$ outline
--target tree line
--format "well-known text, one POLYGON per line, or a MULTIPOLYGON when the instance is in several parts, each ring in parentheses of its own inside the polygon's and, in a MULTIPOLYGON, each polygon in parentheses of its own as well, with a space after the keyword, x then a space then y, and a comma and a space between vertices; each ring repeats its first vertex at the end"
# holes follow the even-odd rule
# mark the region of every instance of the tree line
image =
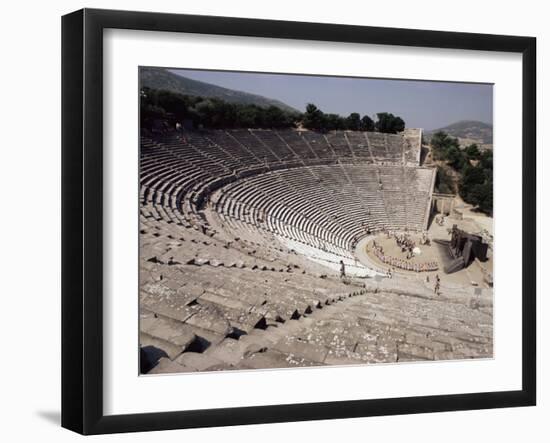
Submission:
POLYGON ((306 107, 306 111, 302 116, 302 124, 305 128, 319 131, 342 130, 367 131, 375 131, 385 133, 396 133, 405 130, 405 123, 403 119, 390 113, 385 112, 376 114, 377 118, 376 122, 367 115, 361 117, 359 113, 353 112, 348 117, 343 117, 337 114, 329 113, 327 114, 323 112, 315 105, 310 103, 306 107))
POLYGON ((321 131, 340 130, 373 131, 389 133, 396 133, 405 130, 405 123, 401 118, 390 113, 378 113, 376 123, 367 115, 361 117, 359 113, 352 113, 346 117, 336 114, 324 113, 314 104, 308 104, 304 113, 282 109, 276 106, 263 107, 253 104, 230 103, 221 99, 196 96, 190 96, 164 90, 160 90, 144 87, 140 92, 140 119, 141 127, 145 129, 151 129, 158 120, 172 123, 185 121, 192 122, 194 127, 217 128, 253 128, 270 129, 293 128, 300 126, 313 130, 321 131))
POLYGON ((140 122, 142 128, 152 129, 155 121, 162 120, 171 123, 188 121, 192 123, 194 127, 219 128, 237 128, 241 127, 262 128, 284 128, 293 126, 296 119, 296 113, 280 109, 276 106, 262 107, 252 104, 242 104, 230 103, 220 99, 185 95, 169 91, 144 88, 140 92, 140 122))
MULTIPOLYGON (((458 192, 464 201, 473 205, 483 212, 492 215, 493 209, 493 150, 488 150, 481 152, 476 144, 472 144, 461 150, 458 140, 441 131, 434 134, 431 139, 432 153, 434 160, 442 161, 458 174, 458 192)), ((454 180, 443 167, 438 167, 436 187, 441 192, 452 192, 454 187, 454 180)))

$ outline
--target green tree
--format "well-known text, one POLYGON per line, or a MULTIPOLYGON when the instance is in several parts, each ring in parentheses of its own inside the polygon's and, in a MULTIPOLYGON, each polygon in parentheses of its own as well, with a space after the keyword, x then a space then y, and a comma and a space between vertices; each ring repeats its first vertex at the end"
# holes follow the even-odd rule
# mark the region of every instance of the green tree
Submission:
POLYGON ((492 179, 481 185, 480 184, 477 196, 478 206, 480 210, 484 212, 492 215, 493 209, 493 184, 492 179))
POLYGON ((365 131, 374 131, 375 129, 375 124, 373 120, 367 115, 364 115, 361 120, 360 130, 365 131))
POLYGON ((458 171, 462 170, 469 163, 463 151, 459 147, 454 145, 450 145, 446 151, 446 159, 448 164, 454 169, 458 171))
MULTIPOLYGON (((492 151, 488 151, 480 152, 478 146, 473 144, 461 150, 457 139, 449 136, 443 132, 437 132, 432 136, 431 143, 433 156, 435 160, 445 161, 450 166, 457 171, 460 175, 458 190, 460 195, 466 202, 476 206, 485 213, 492 214, 493 208, 493 155, 492 151), (479 163, 473 165, 469 160, 479 160, 479 163)), ((436 186, 444 186, 443 176, 439 177, 439 170, 436 182, 436 186)))
POLYGON ((464 149, 465 154, 467 155, 468 159, 473 160, 477 160, 481 157, 481 153, 477 145, 478 144, 471 144, 464 149))
POLYGON ((435 186, 435 191, 439 193, 450 194, 455 192, 454 186, 454 182, 453 178, 444 167, 438 166, 437 169, 436 179, 435 186))
POLYGON ((442 131, 438 131, 432 135, 430 145, 431 143, 433 154, 442 154, 446 149, 450 143, 451 139, 446 133, 442 131))
POLYGON ((483 152, 482 152, 480 156, 480 164, 483 169, 487 171, 491 170, 491 174, 492 176, 493 164, 493 151, 491 150, 487 150, 483 152))
POLYGON ((403 131, 405 128, 405 122, 399 117, 397 117, 390 113, 385 112, 381 113, 377 113, 377 122, 375 123, 375 127, 378 132, 387 133, 395 133, 403 131))
POLYGON ((432 136, 431 142, 433 158, 436 160, 444 160, 456 170, 459 171, 465 167, 467 163, 466 155, 460 150, 458 139, 448 136, 446 133, 439 131, 432 136))
POLYGON ((493 191, 492 174, 488 176, 480 165, 474 166, 468 165, 464 170, 462 178, 460 182, 459 191, 462 198, 468 203, 478 206, 480 210, 488 213, 492 213, 493 197, 493 191))
POLYGON ((247 106, 242 106, 237 109, 237 121, 239 122, 239 126, 251 128, 256 128, 259 124, 259 115, 258 108, 254 105, 245 105, 247 106))
POLYGON ((267 128, 281 128, 285 126, 287 122, 286 121, 284 113, 281 109, 275 106, 269 106, 265 113, 265 121, 264 123, 267 128))
POLYGON ((167 118, 166 113, 164 109, 158 106, 151 104, 146 104, 141 106, 140 111, 140 124, 142 128, 151 128, 155 120, 161 119, 163 120, 167 118))
POLYGON ((357 131, 360 129, 361 121, 360 115, 359 114, 354 112, 349 115, 346 119, 346 129, 350 130, 357 131))
POLYGON ((324 123, 325 129, 330 131, 331 130, 341 130, 345 129, 346 125, 344 118, 343 118, 337 114, 331 114, 333 113, 329 114, 325 114, 324 123))
POLYGON ((306 111, 304 114, 302 123, 306 128, 311 129, 319 130, 323 129, 324 115, 322 111, 318 109, 316 105, 309 103, 306 107, 306 111))

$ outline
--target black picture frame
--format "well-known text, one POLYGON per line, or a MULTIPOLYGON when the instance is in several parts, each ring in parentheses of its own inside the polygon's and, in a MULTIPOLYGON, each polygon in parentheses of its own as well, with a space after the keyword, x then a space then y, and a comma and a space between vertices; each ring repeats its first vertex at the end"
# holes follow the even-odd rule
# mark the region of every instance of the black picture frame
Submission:
POLYGON ((495 408, 536 405, 536 38, 525 37, 370 27, 207 16, 83 9, 64 16, 62 20, 62 426, 83 434, 95 434, 251 424, 495 408), (521 54, 523 67, 522 128, 523 243, 522 284, 522 389, 514 391, 466 393, 462 394, 279 405, 106 416, 103 411, 103 298, 102 294, 103 242, 103 183, 103 112, 103 31, 107 28, 325 41, 508 52, 521 54))

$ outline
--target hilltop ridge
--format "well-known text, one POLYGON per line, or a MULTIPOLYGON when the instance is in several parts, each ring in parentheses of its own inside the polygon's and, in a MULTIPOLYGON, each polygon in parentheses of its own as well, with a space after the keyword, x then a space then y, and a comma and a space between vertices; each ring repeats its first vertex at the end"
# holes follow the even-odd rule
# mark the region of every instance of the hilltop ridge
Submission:
POLYGON ((492 149, 493 141, 493 125, 479 121, 471 120, 462 120, 434 130, 424 131, 424 136, 429 141, 432 135, 440 131, 444 132, 451 136, 459 139, 459 143, 462 148, 473 143, 478 144, 481 148, 492 149))
POLYGON ((231 89, 200 81, 191 79, 175 73, 165 68, 149 67, 140 67, 140 87, 148 87, 152 89, 166 90, 185 95, 218 98, 230 103, 251 104, 266 108, 270 106, 275 106, 283 110, 298 113, 299 111, 292 107, 278 100, 258 95, 231 89))

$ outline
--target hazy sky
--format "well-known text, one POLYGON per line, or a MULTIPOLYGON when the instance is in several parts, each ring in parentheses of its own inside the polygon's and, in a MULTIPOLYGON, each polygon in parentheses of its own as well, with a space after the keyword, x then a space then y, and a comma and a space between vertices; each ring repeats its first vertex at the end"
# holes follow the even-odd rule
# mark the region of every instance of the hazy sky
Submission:
POLYGON ((426 129, 436 129, 461 120, 477 120, 492 124, 492 106, 493 102, 492 85, 462 83, 335 77, 227 72, 221 71, 171 70, 173 72, 194 79, 224 87, 261 95, 282 101, 303 112, 307 103, 315 103, 324 113, 335 113, 345 116, 352 112, 373 116, 376 112, 390 112, 401 117, 405 120, 407 127, 418 127, 426 129))

